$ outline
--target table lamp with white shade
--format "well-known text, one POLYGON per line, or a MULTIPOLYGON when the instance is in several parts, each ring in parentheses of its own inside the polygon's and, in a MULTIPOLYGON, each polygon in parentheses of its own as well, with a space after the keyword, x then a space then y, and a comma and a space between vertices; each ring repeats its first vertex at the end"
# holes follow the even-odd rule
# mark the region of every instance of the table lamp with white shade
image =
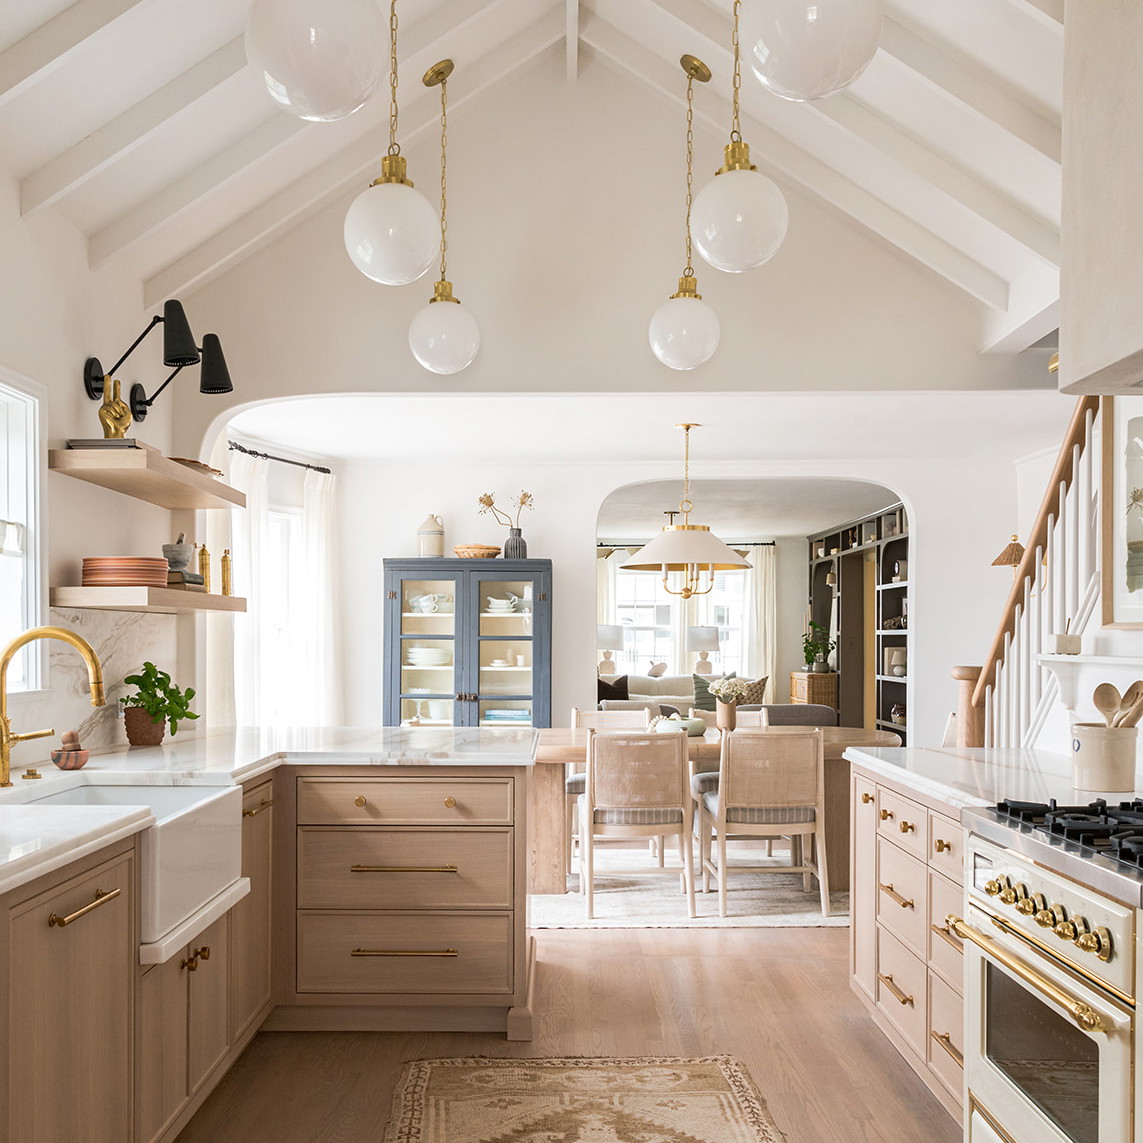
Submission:
POLYGON ((698 652, 698 659, 693 669, 693 673, 705 676, 713 675, 714 669, 708 658, 708 653, 712 651, 717 652, 719 648, 719 631, 717 627, 711 626, 696 626, 687 628, 685 650, 698 652))
POLYGON ((597 649, 602 650, 602 659, 598 665, 598 675, 612 675, 617 673, 617 667, 611 656, 614 650, 622 650, 624 644, 623 629, 621 625, 614 625, 598 624, 597 629, 597 649))
POLYGON ((895 649, 891 652, 890 659, 890 668, 893 675, 897 677, 904 677, 907 672, 907 653, 905 649, 895 649))

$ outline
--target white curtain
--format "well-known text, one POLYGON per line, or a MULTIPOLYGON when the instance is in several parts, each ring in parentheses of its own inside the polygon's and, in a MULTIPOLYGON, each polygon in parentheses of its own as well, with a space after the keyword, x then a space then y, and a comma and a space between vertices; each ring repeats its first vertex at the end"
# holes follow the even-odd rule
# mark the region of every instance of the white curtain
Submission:
POLYGON ((291 619, 299 651, 296 715, 298 725, 329 726, 340 725, 343 720, 338 617, 336 613, 336 585, 339 581, 335 475, 307 470, 304 478, 298 591, 294 594, 291 619))
POLYGON ((771 544, 750 547, 747 557, 751 564, 746 587, 745 612, 745 674, 752 678, 768 677, 765 699, 767 703, 775 702, 776 638, 777 623, 776 584, 776 547, 771 544))

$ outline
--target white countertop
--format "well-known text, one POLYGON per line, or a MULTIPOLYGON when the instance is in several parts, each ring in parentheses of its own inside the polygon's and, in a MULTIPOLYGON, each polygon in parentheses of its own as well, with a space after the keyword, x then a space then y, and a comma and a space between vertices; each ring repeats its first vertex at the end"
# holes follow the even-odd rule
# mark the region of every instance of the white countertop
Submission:
POLYGON ((539 735, 531 726, 479 728, 423 727, 351 728, 235 728, 178 735, 153 748, 119 747, 92 754, 86 766, 77 771, 60 771, 49 763, 40 765, 41 780, 22 780, 21 771, 12 772, 13 787, 0 790, 0 893, 8 890, 154 824, 155 819, 148 807, 42 806, 27 804, 52 792, 90 783, 149 785, 228 786, 274 770, 279 764, 467 767, 532 766, 539 735))
MULTIPOLYGON (((952 807, 961 809, 991 805, 1004 798, 1045 802, 1054 797, 1061 803, 1089 802, 1101 792, 1118 799, 1128 791, 1077 792, 1073 786, 1073 771, 1070 757, 1045 751, 1013 748, 997 749, 990 748, 924 747, 876 748, 850 747, 845 753, 845 759, 875 773, 910 786, 946 801, 952 807)), ((1137 776, 1136 789, 1143 789, 1143 781, 1137 776)))

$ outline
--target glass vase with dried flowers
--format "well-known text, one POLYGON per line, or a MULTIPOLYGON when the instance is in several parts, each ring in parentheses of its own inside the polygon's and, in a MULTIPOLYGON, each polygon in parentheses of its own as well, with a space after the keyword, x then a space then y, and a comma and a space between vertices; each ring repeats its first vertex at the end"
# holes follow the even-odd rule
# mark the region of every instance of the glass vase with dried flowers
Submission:
POLYGON ((509 535, 503 547, 503 557, 511 559, 522 559, 527 557, 527 545, 522 535, 519 523, 522 510, 526 508, 530 510, 535 506, 532 493, 522 490, 519 494, 509 502, 509 510, 500 509, 494 502, 494 494, 486 493, 479 496, 480 514, 492 514, 497 522, 508 527, 509 535))

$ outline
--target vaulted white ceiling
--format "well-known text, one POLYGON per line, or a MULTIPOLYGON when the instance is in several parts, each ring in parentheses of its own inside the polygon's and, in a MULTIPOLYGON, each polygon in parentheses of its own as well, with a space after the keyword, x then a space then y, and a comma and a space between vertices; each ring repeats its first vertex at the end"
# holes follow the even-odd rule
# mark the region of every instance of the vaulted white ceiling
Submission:
MULTIPOLYGON (((200 286, 373 175, 387 140, 388 104, 383 94, 340 123, 316 124, 295 119, 271 102, 245 59, 242 38, 247 3, 237 0, 0 0, 0 164, 18 184, 22 214, 57 211, 85 236, 91 268, 117 265, 141 281, 146 305, 200 286)), ((778 100, 743 75, 743 134, 759 167, 785 186, 815 197, 975 300, 981 308, 981 350, 1019 351, 1055 330, 1059 290, 1060 154, 1063 0, 888 0, 880 49, 866 72, 848 91, 815 104, 778 100)), ((685 50, 705 59, 716 79, 696 93, 696 116, 723 134, 729 125, 731 0, 401 0, 402 137, 433 127, 440 108, 418 80, 429 64, 448 56, 464 67, 465 83, 449 102, 469 101, 542 54, 564 69, 569 85, 591 81, 581 74, 587 56, 621 70, 675 106, 681 93, 678 57, 685 50)))

